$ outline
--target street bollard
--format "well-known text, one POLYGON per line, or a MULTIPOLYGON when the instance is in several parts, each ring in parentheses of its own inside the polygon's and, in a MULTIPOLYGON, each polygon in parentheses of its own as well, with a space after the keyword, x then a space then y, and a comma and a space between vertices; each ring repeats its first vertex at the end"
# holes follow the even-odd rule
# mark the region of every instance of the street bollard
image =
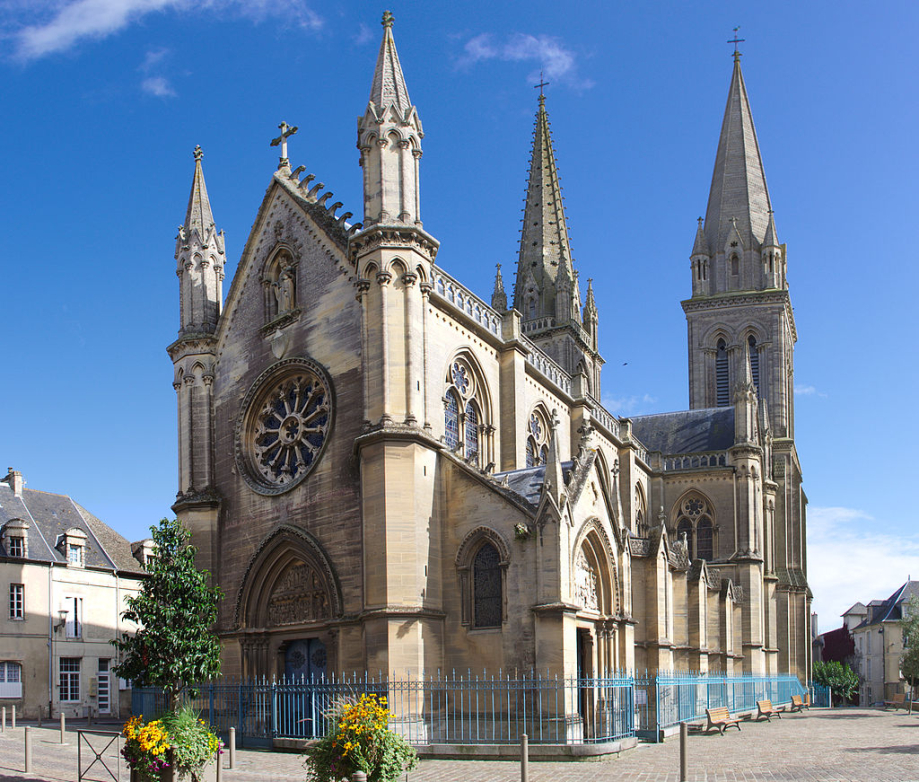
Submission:
POLYGON ((24 730, 25 752, 25 766, 24 771, 29 774, 32 770, 32 748, 31 727, 27 725, 24 730))
POLYGON ((233 770, 235 767, 236 733, 235 727, 229 727, 228 750, 229 759, 228 768, 233 770))
POLYGON ((62 712, 60 715, 60 744, 65 744, 65 732, 66 728, 65 723, 65 714, 62 712))
POLYGON ((2 708, 2 719, 0 719, 0 733, 5 732, 6 728, 6 708, 4 705, 2 708))
POLYGON ((218 749, 215 757, 216 769, 216 782, 222 782, 222 757, 221 750, 218 749))
POLYGON ((16 706, 14 703, 11 708, 12 709, 11 718, 11 727, 14 731, 16 728, 16 706))
POLYGON ((687 754, 688 732, 688 725, 685 721, 680 724, 680 782, 686 782, 687 778, 687 754))
POLYGON ((352 774, 351 778, 351 782, 366 782, 367 778, 366 773, 362 771, 357 771, 352 774))
POLYGON ((521 782, 528 782, 528 738, 527 734, 522 734, 521 741, 521 782))

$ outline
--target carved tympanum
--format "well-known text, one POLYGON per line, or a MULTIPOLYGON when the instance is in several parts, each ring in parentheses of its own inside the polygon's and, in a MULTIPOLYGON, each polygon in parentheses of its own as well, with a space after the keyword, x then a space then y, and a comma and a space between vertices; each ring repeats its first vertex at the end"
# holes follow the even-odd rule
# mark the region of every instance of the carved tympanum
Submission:
POLYGON ((301 563, 291 566, 276 584, 269 599, 267 611, 269 626, 277 626, 326 620, 331 616, 329 596, 322 580, 312 567, 305 563, 301 563))

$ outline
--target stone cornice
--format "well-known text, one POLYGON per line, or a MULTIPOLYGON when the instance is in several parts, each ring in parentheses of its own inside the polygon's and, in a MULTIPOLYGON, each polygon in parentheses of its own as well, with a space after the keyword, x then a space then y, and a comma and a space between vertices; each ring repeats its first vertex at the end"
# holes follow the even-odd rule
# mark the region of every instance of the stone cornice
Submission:
POLYGON ((681 302, 684 313, 689 314, 693 312, 712 311, 723 309, 761 305, 781 305, 784 309, 790 325, 793 340, 797 341, 796 327, 788 290, 768 289, 761 291, 734 291, 707 296, 700 296, 685 300, 681 302))
POLYGON ((218 509, 222 502, 222 498, 219 492, 216 488, 210 487, 199 491, 192 491, 185 493, 180 492, 177 496, 176 502, 170 508, 177 514, 184 510, 218 509))
POLYGON ((373 250, 381 248, 404 249, 414 249, 433 264, 440 243, 433 237, 418 226, 392 224, 384 225, 378 224, 363 229, 351 235, 348 242, 348 255, 352 264, 356 266, 358 258, 373 250))
POLYGON ((166 349, 168 354, 174 362, 185 355, 198 354, 207 354, 216 355, 217 339, 216 334, 198 333, 182 334, 178 339, 169 345, 166 349))

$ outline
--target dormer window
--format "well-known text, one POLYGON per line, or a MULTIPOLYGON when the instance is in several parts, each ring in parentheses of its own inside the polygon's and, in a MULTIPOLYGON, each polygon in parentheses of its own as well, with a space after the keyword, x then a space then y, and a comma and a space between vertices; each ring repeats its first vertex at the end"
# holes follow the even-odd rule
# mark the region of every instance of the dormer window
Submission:
POLYGON ((18 558, 28 558, 28 537, 29 523, 21 519, 12 519, 3 526, 0 535, 0 541, 2 541, 2 547, 7 556, 18 558))
POLYGON ((85 564, 85 551, 88 538, 85 532, 78 528, 74 527, 67 530, 60 538, 58 544, 58 549, 66 559, 68 565, 76 567, 83 567, 85 564))
POLYGON ((147 539, 136 542, 132 544, 132 553, 135 558, 142 565, 144 569, 148 568, 154 557, 155 551, 152 539, 147 539))

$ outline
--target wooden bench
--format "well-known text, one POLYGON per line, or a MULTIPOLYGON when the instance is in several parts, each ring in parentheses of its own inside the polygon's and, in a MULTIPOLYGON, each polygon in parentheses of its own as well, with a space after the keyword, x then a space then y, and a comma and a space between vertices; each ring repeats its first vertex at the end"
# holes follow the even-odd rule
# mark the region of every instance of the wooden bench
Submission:
POLYGON ((884 708, 893 707, 895 710, 901 707, 907 709, 909 704, 907 702, 905 693, 899 693, 894 695, 891 701, 884 701, 884 708))
POLYGON ((763 717, 766 717, 767 721, 771 721, 771 716, 777 716, 781 719, 784 707, 774 708, 770 699, 761 701, 757 701, 757 720, 759 720, 763 717))
POLYGON ((793 695, 791 698, 791 704, 789 708, 789 712, 799 712, 806 708, 810 709, 810 696, 808 692, 805 700, 799 695, 793 695))
POLYGON ((707 719, 708 721, 705 730, 707 732, 714 728, 718 728, 722 736, 726 728, 731 726, 735 726, 740 730, 740 720, 736 718, 732 719, 726 706, 712 709, 706 709, 707 719))

